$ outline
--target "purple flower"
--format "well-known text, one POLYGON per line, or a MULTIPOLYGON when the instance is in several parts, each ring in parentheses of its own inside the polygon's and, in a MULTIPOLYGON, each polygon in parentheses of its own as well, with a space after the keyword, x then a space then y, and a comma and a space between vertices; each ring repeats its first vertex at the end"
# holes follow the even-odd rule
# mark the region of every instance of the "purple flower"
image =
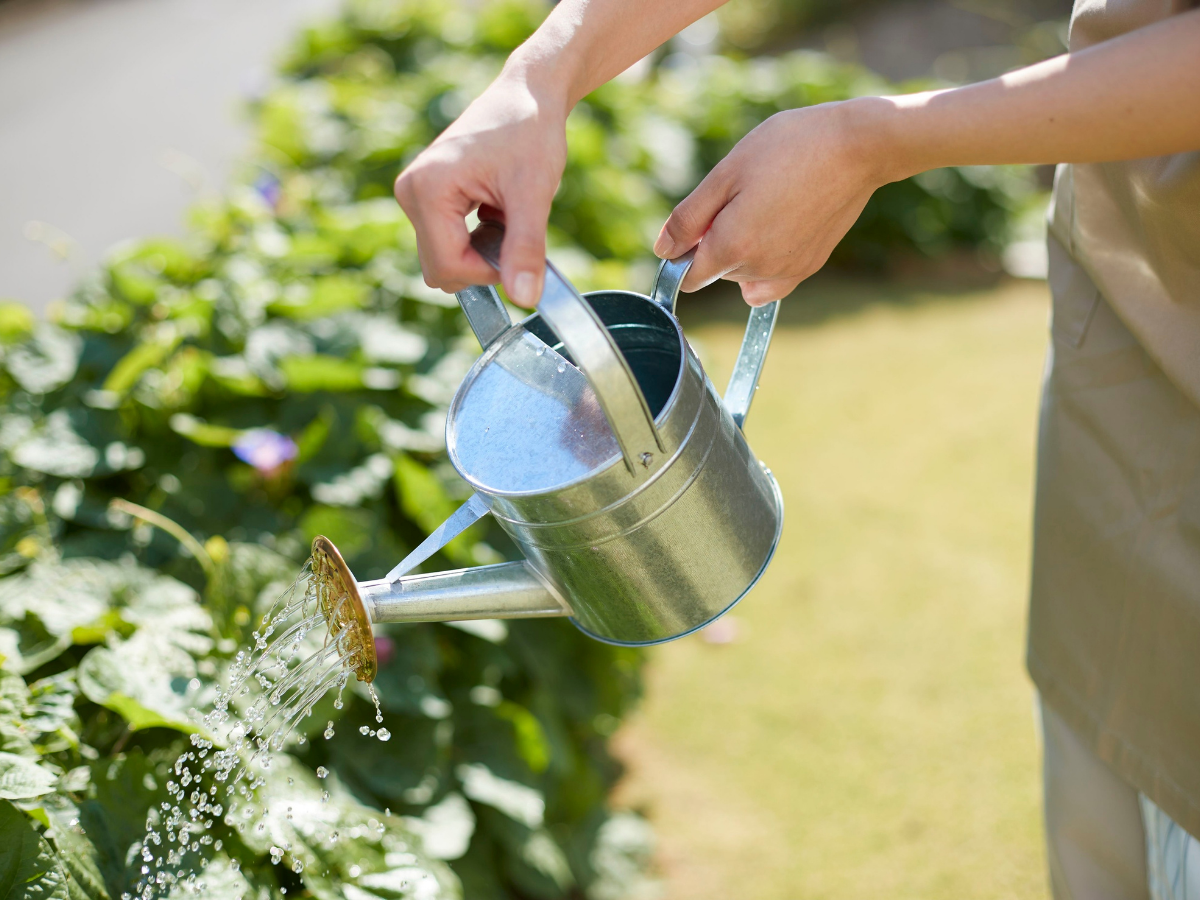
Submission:
POLYGON ((269 206, 276 209, 282 193, 280 180, 272 173, 264 171, 256 179, 253 184, 253 188, 269 206))
POLYGON ((233 452, 241 460, 251 465, 262 474, 266 476, 274 475, 285 465, 295 459, 298 453, 298 447, 291 438, 269 429, 259 428, 245 431, 233 445, 233 452))

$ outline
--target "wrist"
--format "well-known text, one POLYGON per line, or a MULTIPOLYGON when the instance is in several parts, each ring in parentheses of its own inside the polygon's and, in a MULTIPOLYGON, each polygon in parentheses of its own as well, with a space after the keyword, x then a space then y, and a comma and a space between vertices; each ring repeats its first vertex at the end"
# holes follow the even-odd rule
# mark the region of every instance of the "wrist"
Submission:
POLYGON ((856 98, 845 103, 850 139, 859 152, 870 178, 879 186, 904 179, 947 163, 940 161, 931 149, 924 112, 932 92, 897 96, 856 98))
POLYGON ((583 94, 576 95, 575 85, 582 79, 579 68, 566 54, 551 47, 540 46, 536 35, 509 56, 497 81, 519 82, 536 99, 541 107, 565 120, 583 94))

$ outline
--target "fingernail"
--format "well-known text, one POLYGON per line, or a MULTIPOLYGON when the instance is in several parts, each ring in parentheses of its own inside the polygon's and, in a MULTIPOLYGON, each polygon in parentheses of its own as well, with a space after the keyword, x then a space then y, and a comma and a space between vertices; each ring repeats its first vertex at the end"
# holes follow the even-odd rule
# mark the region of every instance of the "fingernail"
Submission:
POLYGON ((660 234, 655 243, 653 251, 658 257, 665 259, 673 258, 675 246, 673 241, 665 231, 660 234))
POLYGON ((536 293, 536 276, 531 272, 520 272, 516 275, 513 283, 514 291, 513 300, 520 305, 533 308, 539 298, 536 293))

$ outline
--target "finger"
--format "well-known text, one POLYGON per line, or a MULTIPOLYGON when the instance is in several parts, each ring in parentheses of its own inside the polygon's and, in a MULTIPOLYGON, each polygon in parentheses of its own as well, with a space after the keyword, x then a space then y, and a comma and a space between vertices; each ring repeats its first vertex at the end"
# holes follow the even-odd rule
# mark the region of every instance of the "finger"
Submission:
POLYGON ((743 282, 740 286, 743 298, 750 307, 758 307, 786 297, 797 287, 800 281, 792 278, 771 279, 773 280, 743 282))
POLYGON ((491 284, 498 280, 498 272, 470 246, 465 217, 452 210, 445 212, 437 212, 427 216, 416 230, 418 255, 424 279, 429 286, 452 292, 468 285, 491 284))
POLYGON ((693 262, 680 286, 683 292, 694 292, 723 277, 735 277, 739 270, 743 268, 749 248, 745 239, 741 236, 745 230, 740 224, 735 202, 723 208, 713 221, 711 226, 697 248, 693 262))
POLYGON ((418 167, 411 167, 397 177, 394 187, 395 197, 414 227, 420 264, 425 281, 429 286, 449 290, 459 285, 492 283, 497 280, 496 273, 470 247, 464 216, 475 206, 461 191, 438 190, 426 171, 418 167))
POLYGON ((505 233, 501 250, 501 279, 510 298, 519 306, 533 308, 541 297, 545 272, 547 224, 553 192, 536 189, 513 190, 513 199, 508 202, 504 211, 505 233))
POLYGON ((706 177, 696 189, 677 205, 664 225, 654 245, 654 253, 662 259, 673 259, 685 253, 699 243, 717 216, 730 199, 729 187, 719 166, 706 177))

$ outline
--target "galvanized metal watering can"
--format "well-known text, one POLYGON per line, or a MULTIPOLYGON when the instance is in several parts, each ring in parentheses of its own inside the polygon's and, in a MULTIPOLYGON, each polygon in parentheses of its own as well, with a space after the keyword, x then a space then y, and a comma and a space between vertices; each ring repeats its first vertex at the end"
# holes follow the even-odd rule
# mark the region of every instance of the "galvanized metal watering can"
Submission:
MULTIPOLYGON (((376 671, 370 623, 565 616, 589 636, 618 645, 648 645, 681 637, 714 621, 747 593, 767 568, 780 538, 784 506, 774 477, 753 455, 742 433, 778 313, 778 302, 754 309, 723 401, 717 394, 673 315, 681 281, 692 261, 690 255, 661 264, 650 296, 624 291, 598 291, 582 296, 547 262, 544 293, 534 314, 514 325, 492 286, 472 287, 456 295, 484 351, 465 378, 448 409, 447 442, 450 460, 476 493, 383 580, 357 582, 331 541, 321 536, 313 542, 314 570, 322 605, 334 631, 349 628, 357 677, 370 682, 376 671), (419 575, 406 574, 489 511, 523 551, 525 561, 419 575)), ((503 227, 483 222, 472 235, 473 248, 497 267, 503 227)))

